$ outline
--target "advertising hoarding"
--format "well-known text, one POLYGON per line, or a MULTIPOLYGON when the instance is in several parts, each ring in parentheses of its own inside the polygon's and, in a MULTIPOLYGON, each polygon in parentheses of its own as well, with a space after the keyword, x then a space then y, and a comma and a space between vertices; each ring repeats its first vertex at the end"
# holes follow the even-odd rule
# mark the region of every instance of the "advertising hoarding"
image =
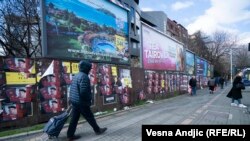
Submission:
POLYGON ((70 0, 72 1, 64 0, 44 0, 42 6, 45 8, 42 8, 43 12, 43 26, 45 30, 43 30, 43 37, 45 38, 43 41, 43 52, 44 56, 49 57, 63 58, 84 59, 96 60, 100 61, 122 63, 129 64, 128 55, 129 57, 128 50, 128 16, 127 10, 116 5, 109 1, 103 0, 70 0))
POLYGON ((211 75, 210 64, 208 62, 207 67, 207 76, 210 77, 211 75))
POLYGON ((198 57, 196 57, 196 76, 203 76, 204 74, 205 65, 205 61, 198 57))
POLYGON ((207 64, 208 64, 205 60, 204 63, 204 67, 203 76, 207 76, 208 72, 208 68, 207 64))
POLYGON ((195 55, 192 53, 188 51, 186 51, 186 64, 185 69, 186 67, 186 72, 191 75, 193 75, 195 70, 195 55))
POLYGON ((149 26, 142 25, 142 36, 143 42, 142 40, 143 54, 143 64, 145 69, 160 70, 169 70, 180 71, 184 71, 184 60, 183 45, 178 42, 171 39, 165 35, 162 34, 148 27, 149 26))

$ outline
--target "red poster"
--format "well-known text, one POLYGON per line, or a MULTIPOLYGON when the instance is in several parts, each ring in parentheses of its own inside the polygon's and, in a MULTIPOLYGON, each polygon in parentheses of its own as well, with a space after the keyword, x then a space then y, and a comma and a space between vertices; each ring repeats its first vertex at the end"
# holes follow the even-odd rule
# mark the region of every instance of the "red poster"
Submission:
POLYGON ((25 86, 27 87, 7 87, 6 90, 6 94, 9 99, 10 102, 22 103, 31 102, 32 100, 32 98, 34 94, 35 88, 30 85, 25 86))
POLYGON ((64 110, 64 108, 62 108, 62 100, 57 99, 53 99, 53 100, 44 101, 42 104, 42 112, 47 113, 55 113, 60 112, 64 110))
POLYGON ((4 68, 10 71, 18 72, 22 72, 35 74, 35 69, 34 60, 33 60, 26 58, 8 58, 4 59, 5 68, 4 66, 4 68))
POLYGON ((61 88, 60 87, 52 86, 48 86, 50 87, 45 87, 40 89, 40 92, 43 97, 44 100, 55 99, 60 99, 62 96, 61 92, 61 88))
POLYGON ((6 102, 3 106, 2 120, 4 121, 8 121, 20 119, 26 117, 30 112, 31 114, 31 103, 23 104, 7 103, 6 102))

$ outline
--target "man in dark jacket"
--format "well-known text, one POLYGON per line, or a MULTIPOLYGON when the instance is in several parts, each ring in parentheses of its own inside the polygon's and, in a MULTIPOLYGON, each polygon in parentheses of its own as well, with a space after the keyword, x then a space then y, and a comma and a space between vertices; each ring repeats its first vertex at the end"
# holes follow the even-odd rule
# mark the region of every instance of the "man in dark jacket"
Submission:
POLYGON ((212 77, 211 77, 208 82, 209 90, 210 94, 213 94, 215 86, 215 79, 212 77))
POLYGON ((90 63, 86 61, 80 61, 79 66, 79 73, 74 76, 70 89, 70 91, 69 100, 72 105, 72 116, 69 127, 68 126, 67 136, 69 140, 72 140, 80 138, 80 136, 76 136, 74 135, 77 125, 80 115, 81 114, 87 121, 92 127, 96 134, 99 135, 103 133, 108 129, 106 128, 100 128, 98 125, 90 108, 92 99, 91 89, 90 82, 88 75, 92 67, 91 63, 90 63))
POLYGON ((220 77, 219 82, 221 86, 221 88, 222 90, 224 85, 224 81, 225 81, 223 77, 220 77))
POLYGON ((191 80, 190 78, 189 84, 192 90, 191 95, 196 95, 196 85, 197 81, 195 77, 196 76, 192 76, 191 80))

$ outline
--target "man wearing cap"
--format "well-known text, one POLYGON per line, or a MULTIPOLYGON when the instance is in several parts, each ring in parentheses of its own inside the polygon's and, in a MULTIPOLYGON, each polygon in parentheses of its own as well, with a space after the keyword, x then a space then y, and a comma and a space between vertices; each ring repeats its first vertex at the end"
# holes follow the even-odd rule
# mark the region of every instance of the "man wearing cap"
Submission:
POLYGON ((24 72, 26 69, 26 65, 25 60, 21 59, 18 59, 18 64, 17 68, 18 68, 20 72, 24 72))
POLYGON ((19 95, 18 100, 20 103, 29 102, 31 101, 31 97, 28 96, 26 90, 24 89, 19 89, 19 95))
POLYGON ((17 109, 15 105, 10 105, 12 106, 8 106, 9 112, 5 115, 4 116, 4 120, 16 120, 17 118, 17 109))
POLYGON ((51 112, 55 113, 60 111, 60 108, 58 102, 55 100, 54 99, 51 103, 51 112))

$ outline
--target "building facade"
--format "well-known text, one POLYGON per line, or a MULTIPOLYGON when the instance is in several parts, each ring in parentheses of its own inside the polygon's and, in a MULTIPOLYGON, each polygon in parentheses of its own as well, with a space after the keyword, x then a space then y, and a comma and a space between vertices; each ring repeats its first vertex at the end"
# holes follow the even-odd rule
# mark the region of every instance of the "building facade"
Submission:
POLYGON ((141 45, 141 12, 139 6, 139 0, 118 0, 123 6, 129 9, 128 17, 129 31, 129 49, 131 62, 131 66, 136 67, 141 67, 140 53, 141 45))
POLYGON ((168 19, 166 14, 162 11, 142 11, 142 21, 148 24, 166 34, 168 34, 167 31, 168 27, 167 23, 167 19, 168 19))

